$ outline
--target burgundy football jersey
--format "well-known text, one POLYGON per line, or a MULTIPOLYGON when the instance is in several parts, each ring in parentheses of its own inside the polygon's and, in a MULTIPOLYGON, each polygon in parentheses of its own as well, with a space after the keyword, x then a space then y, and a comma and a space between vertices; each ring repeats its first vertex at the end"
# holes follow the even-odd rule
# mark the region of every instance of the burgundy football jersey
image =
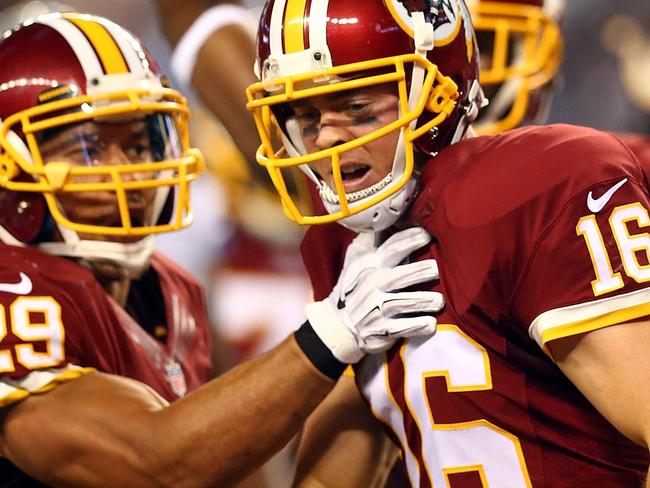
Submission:
MULTIPOLYGON (((643 317, 650 313, 650 241, 644 231, 650 224, 648 183, 637 159, 617 138, 593 130, 568 126, 526 127, 497 136, 469 139, 445 149, 424 168, 419 196, 400 224, 424 226, 434 237, 429 247, 413 258, 437 258, 441 280, 430 287, 446 296, 445 310, 437 316, 439 327, 434 336, 400 342, 385 354, 367 357, 355 368, 358 386, 374 412, 400 447, 411 485, 419 487, 448 486, 455 488, 485 487, 618 488, 641 486, 649 465, 648 452, 622 436, 594 408, 556 367, 544 346, 550 341, 643 317)), ((336 281, 351 233, 327 226, 311 227, 302 246, 317 300, 326 296, 336 281)))
POLYGON ((642 165, 650 171, 650 135, 629 133, 627 134, 616 134, 617 137, 622 140, 635 155, 636 157, 642 165))
MULTIPOLYGON (((71 260, 46 254, 34 248, 0 245, 0 406, 8 405, 27 396, 48 390, 63 382, 95 370, 136 379, 148 385, 170 402, 207 381, 211 372, 209 327, 202 288, 189 275, 167 259, 157 254, 152 257, 152 270, 147 273, 149 277, 157 277, 160 293, 148 294, 145 287, 139 294, 131 292, 127 306, 143 310, 156 320, 138 314, 152 331, 151 335, 110 297, 95 279, 91 271, 71 260), (157 327, 166 330, 165 342, 153 338, 153 329, 157 327), (144 309, 131 301, 145 303, 144 309)), ((0 464, 0 486, 40 486, 5 461, 0 464)))

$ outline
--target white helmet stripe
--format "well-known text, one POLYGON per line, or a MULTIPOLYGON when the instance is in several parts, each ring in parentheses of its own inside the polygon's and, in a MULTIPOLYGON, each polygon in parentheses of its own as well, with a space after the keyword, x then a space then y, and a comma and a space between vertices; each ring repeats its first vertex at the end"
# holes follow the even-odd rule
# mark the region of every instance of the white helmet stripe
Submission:
POLYGON ((149 69, 144 52, 141 45, 137 40, 116 24, 110 22, 102 23, 106 28, 113 38, 126 60, 130 72, 138 76, 142 76, 149 69))
POLYGON ((67 20, 58 16, 50 18, 47 16, 39 18, 38 23, 47 25, 61 34, 73 50, 80 61, 87 81, 94 78, 99 78, 104 75, 103 67, 92 45, 82 32, 73 24, 67 20))
POLYGON ((276 0, 273 5, 273 6, 270 24, 270 46, 271 50, 270 55, 274 57, 284 54, 283 47, 283 36, 284 14, 286 7, 287 0, 276 0))
POLYGON ((329 0, 324 0, 311 3, 309 17, 309 48, 322 48, 327 46, 326 32, 327 22, 327 15, 329 4, 329 0))

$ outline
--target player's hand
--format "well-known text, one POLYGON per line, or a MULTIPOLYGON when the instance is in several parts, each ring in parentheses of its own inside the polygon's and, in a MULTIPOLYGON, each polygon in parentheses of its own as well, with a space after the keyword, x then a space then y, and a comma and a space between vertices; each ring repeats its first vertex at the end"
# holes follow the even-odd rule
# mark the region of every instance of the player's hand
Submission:
POLYGON ((422 228, 411 228, 394 234, 379 246, 374 245, 375 233, 363 233, 356 237, 347 250, 343 269, 331 294, 324 301, 311 303, 306 306, 307 317, 315 332, 339 361, 350 364, 359 361, 365 353, 375 353, 387 350, 398 338, 434 334, 437 320, 432 314, 441 310, 444 305, 444 298, 440 293, 429 291, 400 291, 410 286, 438 279, 439 275, 437 263, 432 259, 405 264, 400 264, 414 251, 428 244, 430 240, 429 234, 422 228))

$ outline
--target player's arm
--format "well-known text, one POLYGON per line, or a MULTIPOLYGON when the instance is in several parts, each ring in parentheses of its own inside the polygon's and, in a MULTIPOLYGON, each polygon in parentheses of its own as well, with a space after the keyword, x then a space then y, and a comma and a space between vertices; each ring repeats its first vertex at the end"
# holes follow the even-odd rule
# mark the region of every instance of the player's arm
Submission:
POLYGON ((343 376, 338 382, 335 388, 309 418, 304 428, 298 453, 298 460, 294 486, 298 488, 319 488, 326 487, 349 488, 368 488, 384 486, 386 478, 398 453, 397 449, 384 433, 382 427, 372 415, 368 405, 363 401, 352 377, 343 376))
MULTIPOLYGON (((561 339, 548 343, 549 350, 563 372, 581 391, 589 400, 619 431, 638 444, 650 448, 650 320, 643 320, 600 329, 584 334, 561 339)), ((650 481, 646 481, 646 486, 650 487, 650 481)))
POLYGON ((0 452, 31 476, 55 486, 102 487, 106 486, 175 487, 225 486, 241 479, 258 467, 293 436, 307 416, 332 388, 346 365, 358 361, 364 353, 385 350, 398 338, 433 333, 436 319, 429 315, 442 307, 441 295, 431 292, 403 292, 404 287, 438 278, 438 268, 432 260, 399 265, 413 251, 427 244, 430 238, 423 229, 409 229, 396 234, 375 249, 372 236, 359 237, 348 247, 345 266, 330 296, 307 307, 308 322, 277 348, 258 358, 234 369, 169 406, 144 384, 102 373, 91 373, 42 393, 33 395, 0 412, 0 452), (421 316, 403 317, 406 307, 421 316))
POLYGON ((221 376, 190 395, 170 405, 142 383, 112 375, 93 373, 60 385, 48 393, 32 396, 7 409, 2 424, 1 453, 30 475, 50 485, 96 487, 109 486, 168 487, 224 486, 241 479, 289 441, 309 413, 334 385, 334 381, 317 370, 304 356, 294 339, 290 338, 274 350, 221 376))
POLYGON ((251 169, 266 178, 266 172, 255 163, 255 154, 260 143, 253 120, 246 108, 245 88, 257 81, 253 72, 255 57, 255 40, 252 33, 256 27, 255 19, 237 1, 175 0, 156 0, 163 29, 174 50, 172 61, 173 71, 177 78, 192 85, 207 105, 228 131, 239 150, 251 164, 251 169))

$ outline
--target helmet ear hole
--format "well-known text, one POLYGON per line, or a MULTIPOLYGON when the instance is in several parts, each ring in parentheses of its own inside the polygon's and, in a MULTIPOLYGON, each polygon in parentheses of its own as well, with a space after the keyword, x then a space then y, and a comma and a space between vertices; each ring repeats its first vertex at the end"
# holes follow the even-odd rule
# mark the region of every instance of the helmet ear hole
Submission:
POLYGON ((47 222, 47 205, 42 195, 38 193, 26 192, 17 192, 0 190, 0 225, 15 238, 24 243, 31 243, 39 238, 47 222))
MULTIPOLYGON (((41 238, 47 224, 49 214, 45 200, 40 193, 0 190, 0 225, 16 239, 24 243, 30 243, 41 238)), ((5 149, 0 154, 0 177, 5 181, 31 181, 30 176, 22 172, 14 159, 5 149)), ((8 131, 5 137, 7 143, 29 164, 33 163, 31 154, 21 137, 13 131, 8 131)))

